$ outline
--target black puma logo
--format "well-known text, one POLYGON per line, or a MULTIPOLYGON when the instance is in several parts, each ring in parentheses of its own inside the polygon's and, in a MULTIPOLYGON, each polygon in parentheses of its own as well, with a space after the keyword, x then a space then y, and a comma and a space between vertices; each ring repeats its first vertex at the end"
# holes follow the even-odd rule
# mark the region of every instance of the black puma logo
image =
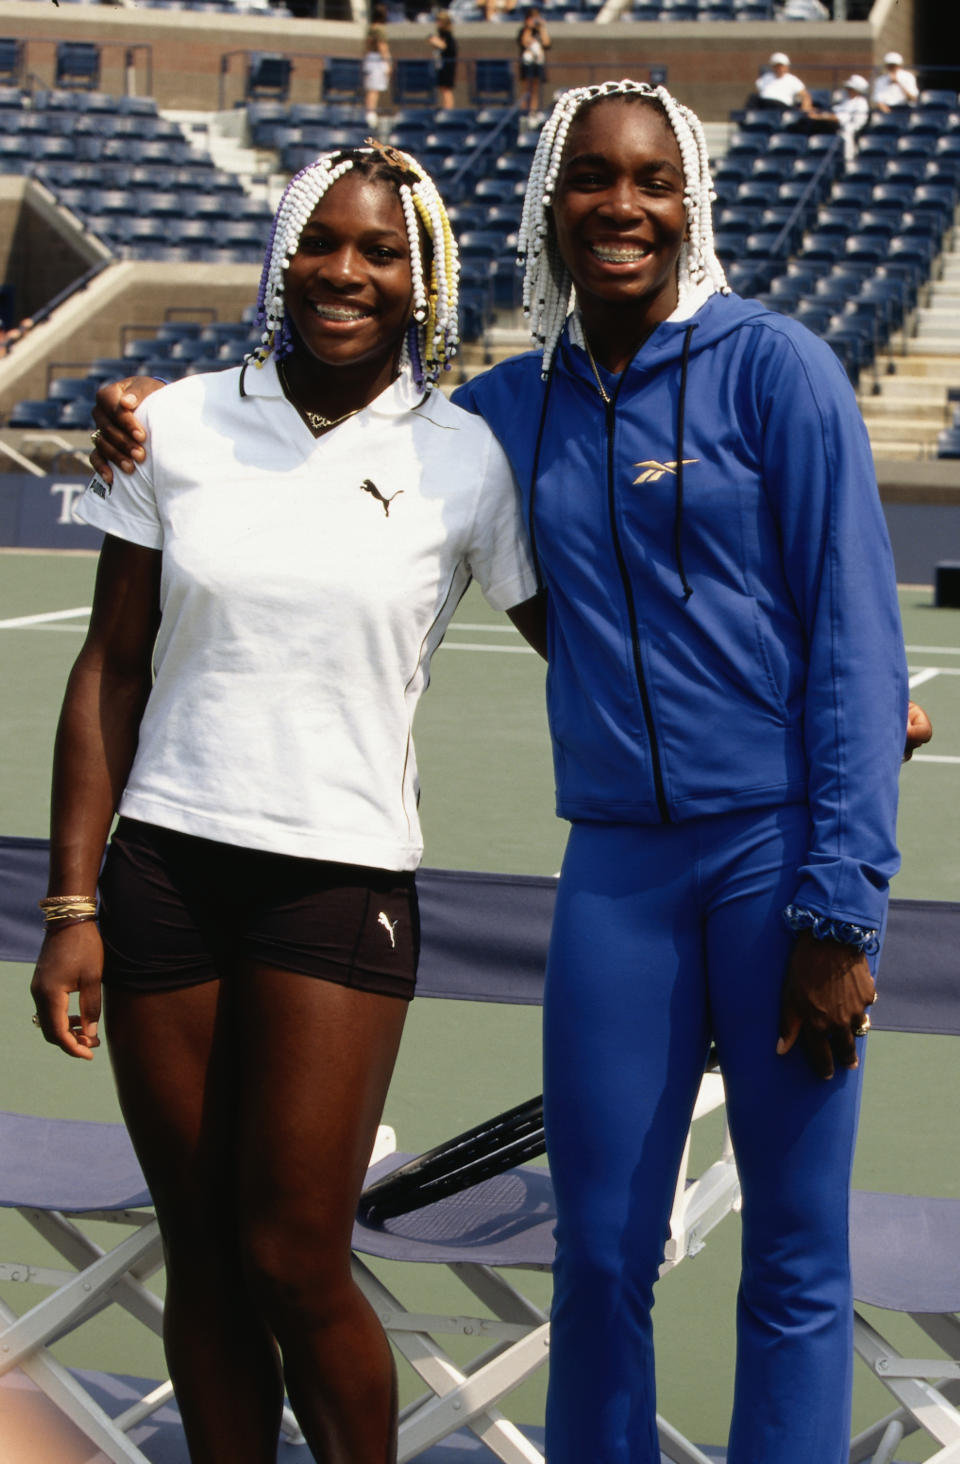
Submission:
POLYGON ((376 500, 382 504, 386 517, 389 517, 389 513, 390 505, 395 498, 405 491, 400 489, 389 498, 384 497, 379 488, 369 479, 364 479, 360 486, 362 490, 371 494, 376 500))

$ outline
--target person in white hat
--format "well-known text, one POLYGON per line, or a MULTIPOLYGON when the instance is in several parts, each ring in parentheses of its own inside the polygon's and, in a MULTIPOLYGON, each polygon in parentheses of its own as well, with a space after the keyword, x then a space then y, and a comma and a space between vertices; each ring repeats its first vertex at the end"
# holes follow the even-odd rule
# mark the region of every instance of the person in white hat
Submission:
POLYGON ((812 107, 810 95, 801 79, 789 71, 790 59, 786 53, 778 50, 770 56, 767 68, 762 69, 755 86, 755 96, 761 103, 779 105, 784 108, 799 108, 808 113, 812 107))
POLYGON ((853 74, 843 84, 841 93, 835 99, 831 111, 815 113, 818 121, 835 123, 842 137, 846 165, 850 164, 854 159, 856 152, 856 137, 868 121, 870 113, 869 96, 870 87, 866 78, 859 74, 853 74))
POLYGON ((872 103, 877 110, 887 112, 896 107, 913 104, 917 101, 919 90, 915 75, 903 66, 903 56, 898 52, 892 51, 885 54, 883 58, 884 72, 877 76, 873 86, 872 103))

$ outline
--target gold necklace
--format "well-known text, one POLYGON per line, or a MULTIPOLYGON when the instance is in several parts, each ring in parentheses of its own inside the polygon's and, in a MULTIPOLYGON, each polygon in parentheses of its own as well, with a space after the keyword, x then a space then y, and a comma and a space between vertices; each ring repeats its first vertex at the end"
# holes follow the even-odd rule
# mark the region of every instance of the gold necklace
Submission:
POLYGON ((359 412, 360 408, 353 409, 332 420, 321 413, 311 411, 302 406, 296 399, 291 389, 282 364, 278 363, 277 367, 278 375, 284 393, 289 401, 307 422, 314 434, 318 434, 343 422, 359 412))
POLYGON ((601 380, 589 341, 585 333, 583 337, 586 350, 591 367, 601 396, 604 403, 609 405, 611 400, 601 380))

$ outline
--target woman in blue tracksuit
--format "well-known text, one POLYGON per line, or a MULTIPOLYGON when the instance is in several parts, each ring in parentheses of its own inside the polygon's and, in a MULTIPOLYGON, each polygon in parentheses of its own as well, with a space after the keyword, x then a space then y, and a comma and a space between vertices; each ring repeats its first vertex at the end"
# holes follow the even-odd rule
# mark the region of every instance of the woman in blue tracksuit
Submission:
POLYGON ((896 850, 893 830, 908 695, 894 574, 865 431, 846 377, 830 349, 793 322, 730 294, 712 248, 709 171, 700 123, 661 89, 616 83, 566 93, 543 130, 532 171, 520 241, 527 255, 526 298, 542 351, 506 362, 459 390, 457 401, 483 414, 505 446, 521 486, 547 604, 548 696, 559 814, 571 821, 550 952, 545 1007, 545 1110, 558 1216, 547 1440, 549 1464, 653 1464, 658 1461, 650 1310, 683 1143, 711 1039, 718 1048, 743 1190, 743 1265, 738 1307, 738 1365, 728 1464, 839 1464, 847 1458, 852 1350, 846 1212, 860 1088, 858 1059, 896 850), (572 285, 578 309, 565 321, 572 285))

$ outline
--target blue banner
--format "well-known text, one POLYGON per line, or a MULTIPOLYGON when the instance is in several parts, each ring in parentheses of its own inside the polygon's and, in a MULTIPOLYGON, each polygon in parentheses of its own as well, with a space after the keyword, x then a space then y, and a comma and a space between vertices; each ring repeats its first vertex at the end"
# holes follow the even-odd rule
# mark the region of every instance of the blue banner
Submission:
POLYGON ((0 544, 7 547, 58 549, 99 549, 103 536, 101 531, 83 523, 74 517, 74 506, 88 480, 88 476, 1 474, 0 479, 0 544))

